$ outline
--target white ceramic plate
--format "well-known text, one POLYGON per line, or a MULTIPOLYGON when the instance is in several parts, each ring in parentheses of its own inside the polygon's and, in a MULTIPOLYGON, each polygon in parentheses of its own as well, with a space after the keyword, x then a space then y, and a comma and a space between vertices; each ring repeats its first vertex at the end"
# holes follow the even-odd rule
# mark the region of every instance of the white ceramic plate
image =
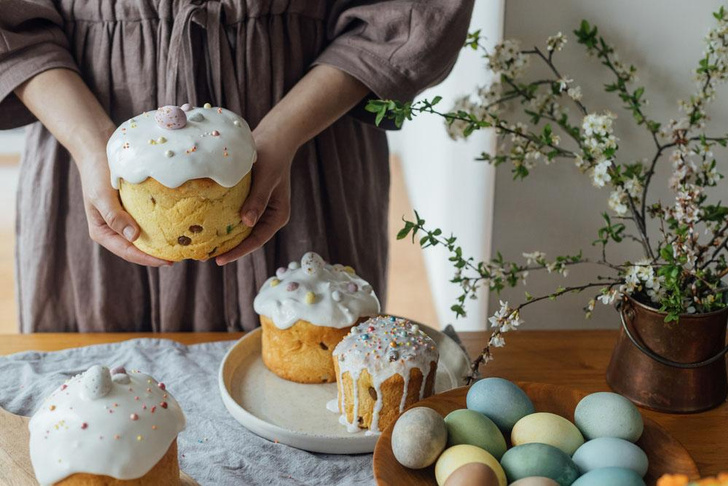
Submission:
MULTIPOLYGON (((327 410, 326 404, 337 396, 336 384, 301 384, 281 379, 265 367, 261 357, 261 328, 247 334, 232 347, 223 359, 219 374, 219 386, 223 402, 233 417, 253 433, 267 439, 312 452, 339 454, 372 453, 380 434, 350 433, 338 422, 339 414, 327 410)), ((419 325, 437 343, 440 354, 435 384, 435 392, 439 393, 463 385, 463 379, 469 368, 468 358, 459 346, 448 336, 427 326, 419 325)))

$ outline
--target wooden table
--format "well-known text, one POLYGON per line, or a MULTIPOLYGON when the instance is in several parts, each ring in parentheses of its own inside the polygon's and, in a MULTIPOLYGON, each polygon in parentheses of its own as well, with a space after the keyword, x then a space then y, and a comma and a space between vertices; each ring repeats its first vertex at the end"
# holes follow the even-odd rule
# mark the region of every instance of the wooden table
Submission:
MULTIPOLYGON (((563 385, 589 392, 608 390, 604 376, 611 352, 616 340, 616 331, 519 331, 509 334, 507 347, 496 351, 495 360, 482 369, 486 376, 498 376, 513 380, 540 382, 563 385)), ((711 411, 692 415, 673 415, 642 410, 644 414, 661 424, 691 452, 703 475, 712 475, 728 470, 728 404, 711 411)), ((0 355, 29 350, 48 351, 88 345, 122 341, 130 338, 149 337, 168 338, 186 344, 237 339, 243 334, 209 333, 171 333, 167 334, 58 334, 0 335, 0 355)), ((475 355, 486 342, 486 333, 461 333, 463 342, 471 355, 475 355)))

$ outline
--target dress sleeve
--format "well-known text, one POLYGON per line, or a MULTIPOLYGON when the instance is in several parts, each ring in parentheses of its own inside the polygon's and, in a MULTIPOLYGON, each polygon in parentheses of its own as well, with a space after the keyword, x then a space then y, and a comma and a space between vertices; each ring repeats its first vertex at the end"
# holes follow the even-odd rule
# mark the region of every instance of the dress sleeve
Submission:
MULTIPOLYGON (((355 77, 369 88, 375 98, 411 101, 419 92, 442 81, 450 72, 465 41, 474 0, 338 0, 331 9, 327 29, 330 43, 313 64, 331 65, 355 77)), ((363 111, 363 103, 351 113, 359 118, 363 111)))
POLYGON ((54 6, 52 0, 0 0, 0 129, 7 129, 25 125, 35 121, 34 117, 13 93, 14 89, 25 81, 42 72, 54 68, 67 68, 78 72, 78 68, 69 50, 69 44, 62 28, 64 20, 54 6))

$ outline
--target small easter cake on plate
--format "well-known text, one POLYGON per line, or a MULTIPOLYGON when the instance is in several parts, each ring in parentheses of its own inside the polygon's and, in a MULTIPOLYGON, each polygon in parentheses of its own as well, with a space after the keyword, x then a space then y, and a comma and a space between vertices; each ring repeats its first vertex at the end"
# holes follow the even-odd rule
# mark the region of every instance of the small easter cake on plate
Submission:
POLYGON ((173 261, 188 259, 204 260, 229 251, 249 235, 251 229, 242 223, 240 211, 250 189, 252 166, 256 159, 256 149, 249 126, 241 117, 228 110, 207 104, 203 107, 184 106, 164 106, 153 112, 145 112, 121 124, 108 141, 107 150, 112 186, 119 190, 122 205, 141 227, 141 234, 134 244, 142 251, 158 258, 173 261))
POLYGON ((262 359, 267 368, 282 378, 299 383, 333 383, 336 378, 332 356, 333 350, 355 324, 379 312, 380 304, 371 286, 356 274, 352 267, 327 263, 317 253, 309 252, 304 255, 300 262, 294 261, 276 271, 276 276, 268 279, 263 285, 254 301, 254 309, 259 315, 262 328, 262 359))
POLYGON ((406 407, 433 394, 439 353, 434 341, 415 324, 405 319, 388 316, 379 316, 370 319, 352 328, 348 335, 338 344, 333 353, 338 390, 338 408, 341 414, 341 420, 352 433, 365 428, 375 433, 386 429, 406 407))
POLYGON ((185 428, 185 417, 178 403, 167 391, 165 385, 138 371, 127 371, 121 366, 110 371, 107 367, 96 365, 64 383, 46 398, 29 422, 31 460, 37 480, 41 485, 84 486, 110 486, 135 485, 139 486, 180 485, 180 473, 177 455, 177 435, 185 428))

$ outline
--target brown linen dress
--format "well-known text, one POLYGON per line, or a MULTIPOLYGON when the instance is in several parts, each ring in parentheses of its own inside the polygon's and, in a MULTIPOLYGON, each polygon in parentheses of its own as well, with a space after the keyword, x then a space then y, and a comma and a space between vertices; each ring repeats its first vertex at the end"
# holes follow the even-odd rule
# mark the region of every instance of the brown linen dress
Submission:
MULTIPOLYGON (((78 71, 116 123, 161 105, 210 102, 241 114, 253 127, 314 64, 327 64, 347 72, 363 82, 376 97, 406 100, 447 76, 464 41, 473 0, 239 0, 208 1, 176 0, 0 0, 0 130, 20 126, 36 121, 12 92, 19 84, 48 69, 61 67, 78 71)), ((22 331, 235 331, 259 325, 251 303, 259 287, 275 269, 313 249, 330 261, 352 265, 383 297, 386 293, 388 184, 388 151, 385 133, 375 127, 360 105, 298 151, 292 167, 292 203, 290 223, 261 249, 228 266, 189 261, 158 269, 129 264, 92 241, 88 236, 79 175, 68 153, 38 121, 30 125, 21 166, 17 210, 16 275, 22 331)))

